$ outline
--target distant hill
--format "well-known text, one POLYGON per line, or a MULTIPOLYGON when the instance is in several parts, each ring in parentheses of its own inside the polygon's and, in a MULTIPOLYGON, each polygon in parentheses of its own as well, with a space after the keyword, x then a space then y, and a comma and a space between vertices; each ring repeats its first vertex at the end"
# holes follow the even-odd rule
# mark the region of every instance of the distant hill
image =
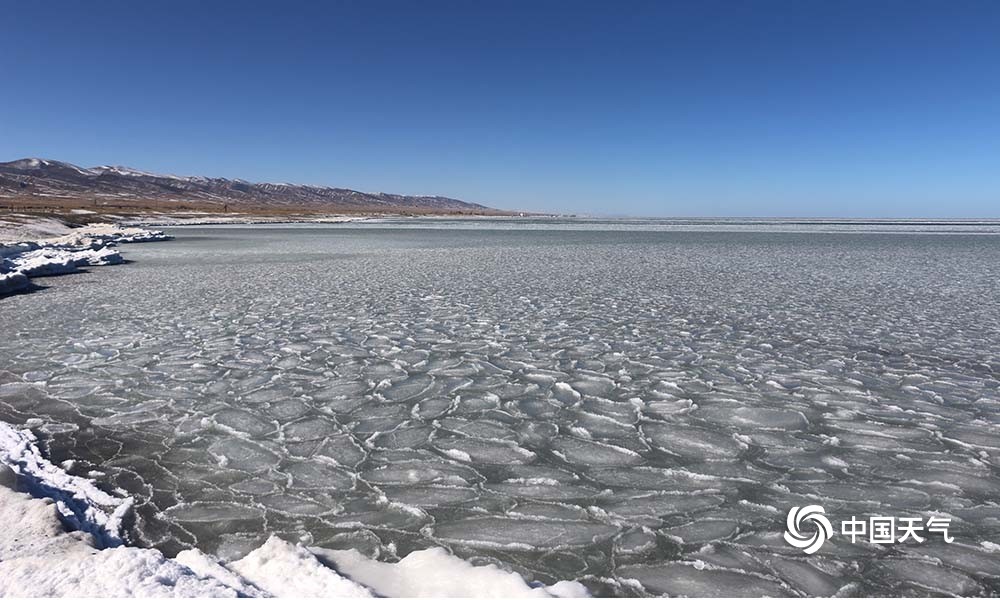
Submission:
POLYGON ((258 210, 275 209, 326 212, 346 211, 499 214, 503 212, 485 206, 440 196, 418 196, 361 192, 350 189, 274 183, 252 183, 247 181, 197 176, 183 177, 150 173, 120 166, 103 166, 84 168, 64 162, 34 158, 27 158, 0 164, 0 205, 6 200, 20 206, 33 202, 48 205, 63 203, 76 206, 151 207, 169 209, 180 206, 230 210, 258 210))

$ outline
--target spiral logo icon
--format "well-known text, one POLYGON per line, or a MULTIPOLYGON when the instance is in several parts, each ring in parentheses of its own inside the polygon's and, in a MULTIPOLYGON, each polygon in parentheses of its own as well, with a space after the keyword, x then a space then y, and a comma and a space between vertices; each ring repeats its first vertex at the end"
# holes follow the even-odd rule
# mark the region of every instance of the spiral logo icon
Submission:
POLYGON ((807 554, 814 554, 833 534, 832 525, 825 515, 824 507, 817 505, 809 505, 802 507, 792 507, 787 516, 784 537, 785 541, 792 546, 802 550, 807 554), (802 525, 811 521, 815 526, 815 530, 810 537, 802 532, 802 525))

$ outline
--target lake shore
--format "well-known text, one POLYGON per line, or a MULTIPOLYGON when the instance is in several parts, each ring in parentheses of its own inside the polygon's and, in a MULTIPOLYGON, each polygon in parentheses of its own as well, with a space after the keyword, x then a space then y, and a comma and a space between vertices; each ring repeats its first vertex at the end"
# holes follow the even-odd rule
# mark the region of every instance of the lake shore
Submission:
POLYGON ((117 248, 120 244, 129 243, 165 241, 173 238, 160 231, 108 223, 99 223, 73 228, 64 223, 50 219, 41 219, 13 225, 6 223, 0 227, 0 296, 32 290, 32 279, 78 272, 81 268, 121 264, 126 261, 117 248))
POLYGON ((122 537, 124 521, 131 517, 133 498, 100 490, 91 480, 71 474, 48 461, 40 452, 34 434, 0 421, 0 596, 38 596, 265 597, 293 595, 307 597, 437 596, 442 597, 579 597, 588 595, 581 583, 564 581, 551 586, 529 585, 520 576, 491 565, 475 566, 438 547, 417 551, 392 564, 366 557, 355 550, 331 550, 309 547, 272 536, 263 545, 238 560, 227 562, 196 549, 184 550, 171 559, 158 550, 131 546, 122 537))

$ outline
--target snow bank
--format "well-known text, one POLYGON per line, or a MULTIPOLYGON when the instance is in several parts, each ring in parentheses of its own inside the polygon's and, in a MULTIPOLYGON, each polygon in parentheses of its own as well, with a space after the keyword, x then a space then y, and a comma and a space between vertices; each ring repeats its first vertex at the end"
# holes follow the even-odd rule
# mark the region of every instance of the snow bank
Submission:
POLYGON ((172 238, 162 232, 135 227, 125 227, 111 223, 96 223, 79 228, 59 237, 49 238, 42 242, 47 245, 82 247, 105 243, 135 243, 168 240, 172 238))
POLYGON ((300 545, 294 545, 272 535, 264 545, 253 551, 244 558, 229 564, 229 568, 250 582, 276 596, 299 597, 372 597, 371 592, 366 588, 342 576, 336 571, 323 565, 315 555, 300 545))
POLYGON ((109 597, 132 596, 192 596, 237 597, 238 591, 213 578, 201 577, 180 563, 167 559, 159 551, 122 547, 97 550, 92 536, 81 532, 66 533, 59 518, 59 511, 51 499, 38 499, 5 487, 0 487, 0 589, 0 596, 96 596, 109 597))
POLYGON ((81 267, 121 264, 125 261, 116 248, 119 243, 130 243, 167 240, 171 238, 159 231, 117 226, 113 224, 95 224, 80 228, 60 236, 35 242, 24 242, 0 247, 0 296, 28 288, 30 278, 65 274, 75 272, 81 267))
POLYGON ((5 259, 13 272, 19 272, 30 278, 43 276, 64 274, 76 271, 78 267, 87 266, 103 266, 123 263, 124 259, 117 250, 110 246, 99 246, 94 248, 76 249, 70 249, 54 246, 25 251, 5 259))
POLYGON ((226 563, 197 550, 185 550, 172 560, 156 550, 128 547, 122 544, 123 520, 131 509, 132 501, 103 492, 89 480, 69 474, 46 460, 38 450, 33 433, 0 422, 0 596, 88 596, 265 597, 269 596, 326 597, 420 596, 517 597, 586 596, 586 589, 579 583, 565 581, 549 587, 531 587, 519 576, 491 565, 476 567, 438 547, 414 552, 393 565, 366 558, 355 550, 339 551, 305 547, 272 536, 266 543, 240 560, 226 563))
POLYGON ((122 544, 121 534, 123 521, 131 512, 132 500, 111 495, 97 488, 91 480, 71 475, 51 463, 42 456, 35 444, 36 437, 28 430, 18 430, 0 421, 0 464, 13 471, 21 489, 37 497, 44 497, 53 501, 60 515, 71 528, 93 534, 100 545, 112 547, 122 544))
POLYGON ((588 596, 586 588, 578 582, 563 582, 547 587, 531 587, 517 574, 504 571, 495 565, 475 566, 449 553, 444 548, 432 548, 411 553, 396 563, 386 563, 367 558, 356 550, 330 550, 311 548, 314 553, 334 565, 340 572, 384 597, 466 597, 499 598, 588 596))

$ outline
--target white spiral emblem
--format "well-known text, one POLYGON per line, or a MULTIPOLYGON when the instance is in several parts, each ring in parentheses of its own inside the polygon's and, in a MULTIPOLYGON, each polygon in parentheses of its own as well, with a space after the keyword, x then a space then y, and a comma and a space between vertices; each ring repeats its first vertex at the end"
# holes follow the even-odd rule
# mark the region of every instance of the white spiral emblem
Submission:
POLYGON ((825 509, 818 505, 809 505, 802 507, 792 507, 787 516, 784 538, 787 543, 796 548, 802 549, 805 554, 814 554, 833 534, 831 523, 824 515, 825 509), (803 534, 801 528, 804 522, 812 522, 816 525, 814 533, 810 536, 803 534))

